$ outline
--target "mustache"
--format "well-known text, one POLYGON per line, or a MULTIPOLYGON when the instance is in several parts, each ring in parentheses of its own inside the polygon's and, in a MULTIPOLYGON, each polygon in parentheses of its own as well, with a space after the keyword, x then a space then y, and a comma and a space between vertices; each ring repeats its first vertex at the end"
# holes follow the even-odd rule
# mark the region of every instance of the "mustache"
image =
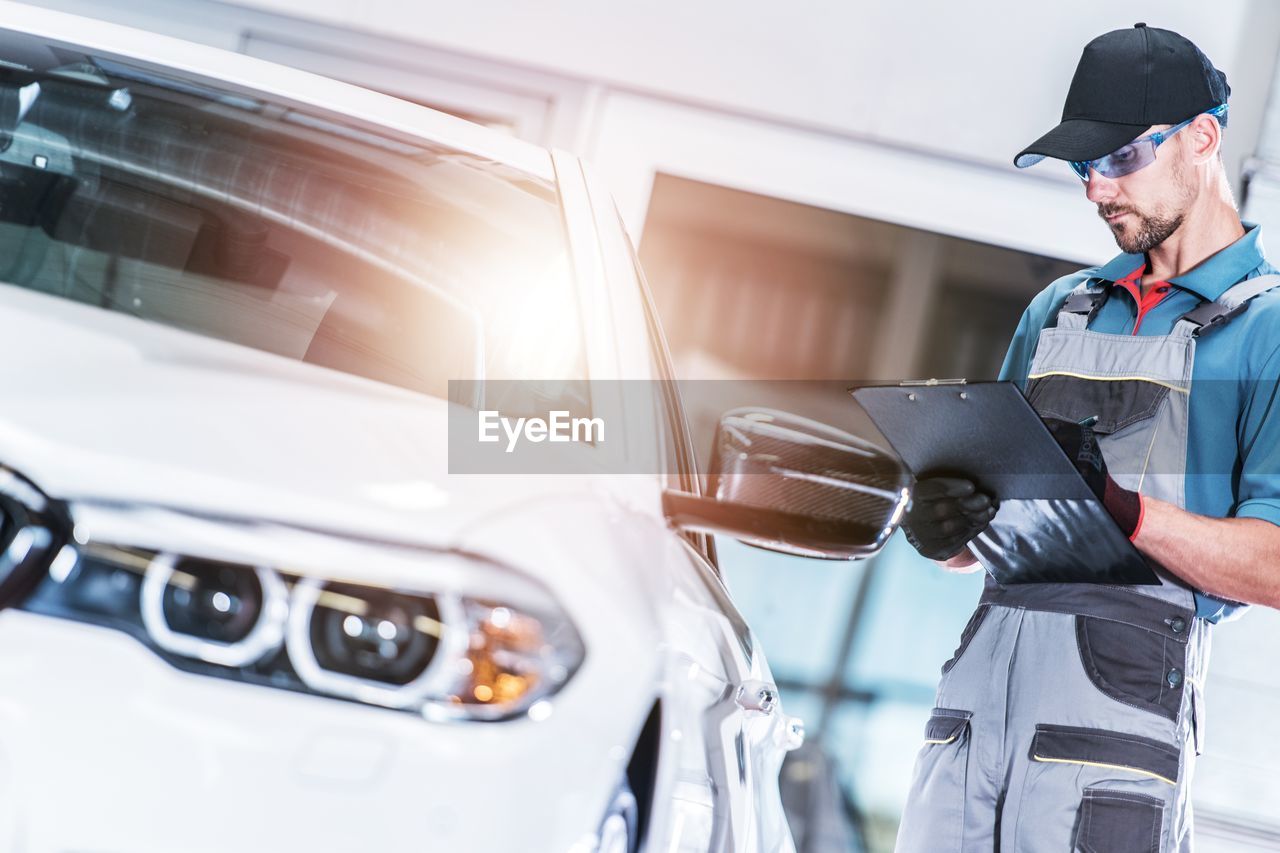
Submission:
POLYGON ((1137 215, 1137 211, 1130 207, 1122 205, 1104 204, 1098 204, 1098 214, 1100 218, 1105 218, 1122 213, 1129 213, 1137 215))

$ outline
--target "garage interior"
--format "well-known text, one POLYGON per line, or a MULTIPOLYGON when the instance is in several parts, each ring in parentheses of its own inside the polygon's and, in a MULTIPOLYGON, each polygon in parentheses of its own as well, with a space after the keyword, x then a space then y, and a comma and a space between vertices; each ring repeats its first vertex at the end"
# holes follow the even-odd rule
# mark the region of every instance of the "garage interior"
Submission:
MULTIPOLYGON (((49 0, 45 5, 204 42, 385 91, 534 142, 582 154, 611 188, 637 247, 682 380, 881 380, 911 377, 994 379, 1023 306, 1053 278, 1108 259, 1115 251, 1067 168, 1018 174, 1007 160, 1018 143, 1059 109, 1038 93, 1062 88, 1055 71, 1088 35, 1148 15, 1177 30, 1208 32, 1207 53, 1222 57, 1238 93, 1225 152, 1244 219, 1280 229, 1280 7, 1267 0, 1225 0, 1216 10, 1194 2, 1138 3, 1120 13, 1099 0, 1040 14, 1036 28, 1061 34, 1043 73, 995 95, 975 84, 995 61, 1032 65, 1022 4, 1001 0, 982 18, 937 0, 891 9, 834 5, 810 22, 762 4, 652 5, 626 11, 574 4, 573 28, 536 19, 513 0, 501 0, 484 15, 475 10, 419 11, 404 3, 178 0, 49 0), (884 27, 912 28, 920 39, 910 52, 875 40, 884 27), (955 31, 975 42, 974 56, 960 59, 950 47, 955 31), (1027 110, 989 111, 993 102, 1036 104, 1027 110)), ((720 540, 717 545, 724 581, 767 651, 789 713, 806 719, 810 742, 784 769, 785 795, 799 850, 891 851, 916 744, 933 700, 937 664, 949 656, 978 592, 981 576, 937 573, 897 535, 881 555, 854 563, 807 561, 720 540)), ((1280 613, 1259 609, 1216 635, 1207 742, 1193 789, 1201 853, 1280 849, 1279 743, 1256 738, 1280 712, 1280 672, 1256 665, 1258 650, 1280 647, 1280 613)), ((815 394, 799 381, 789 409, 863 432, 867 426, 841 399, 815 394)), ((689 409, 699 453, 708 447, 717 412, 694 401, 689 409)))

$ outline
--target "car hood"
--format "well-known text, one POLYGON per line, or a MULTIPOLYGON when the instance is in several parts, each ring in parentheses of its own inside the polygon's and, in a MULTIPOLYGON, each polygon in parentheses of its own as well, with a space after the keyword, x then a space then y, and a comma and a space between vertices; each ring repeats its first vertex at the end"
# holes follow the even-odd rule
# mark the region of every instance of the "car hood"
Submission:
POLYGON ((277 521, 432 545, 449 544, 468 523, 537 498, 585 492, 602 493, 651 514, 659 513, 657 478, 566 476, 465 476, 448 474, 448 402, 101 309, 0 283, 0 312, 6 332, 0 339, 5 388, 0 416, 0 461, 26 475, 51 496, 73 501, 138 502, 200 513, 277 521))

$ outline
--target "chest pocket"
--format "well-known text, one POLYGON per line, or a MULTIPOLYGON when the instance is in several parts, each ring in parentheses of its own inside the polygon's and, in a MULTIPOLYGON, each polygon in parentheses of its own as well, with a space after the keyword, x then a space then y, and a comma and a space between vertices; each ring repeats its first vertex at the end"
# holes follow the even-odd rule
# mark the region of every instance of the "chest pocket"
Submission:
POLYGON ((1138 379, 1087 379, 1058 373, 1029 379, 1027 395, 1029 402, 1042 418, 1053 418, 1077 422, 1096 415, 1098 419, 1092 430, 1099 435, 1110 435, 1136 423, 1155 417, 1171 391, 1168 386, 1157 382, 1138 379))

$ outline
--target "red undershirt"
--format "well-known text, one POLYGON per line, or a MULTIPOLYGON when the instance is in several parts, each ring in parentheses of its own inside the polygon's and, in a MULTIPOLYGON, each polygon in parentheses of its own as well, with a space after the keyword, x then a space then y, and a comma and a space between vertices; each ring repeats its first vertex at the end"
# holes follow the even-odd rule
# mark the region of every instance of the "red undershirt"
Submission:
POLYGON ((1123 287, 1129 292, 1137 306, 1137 314, 1131 335, 1137 335, 1142 322, 1147 312, 1161 302, 1168 294, 1171 289, 1167 283, 1162 281, 1153 282, 1144 297, 1142 293, 1140 283, 1146 264, 1140 266, 1132 272, 1115 282, 1116 286, 1123 287))

